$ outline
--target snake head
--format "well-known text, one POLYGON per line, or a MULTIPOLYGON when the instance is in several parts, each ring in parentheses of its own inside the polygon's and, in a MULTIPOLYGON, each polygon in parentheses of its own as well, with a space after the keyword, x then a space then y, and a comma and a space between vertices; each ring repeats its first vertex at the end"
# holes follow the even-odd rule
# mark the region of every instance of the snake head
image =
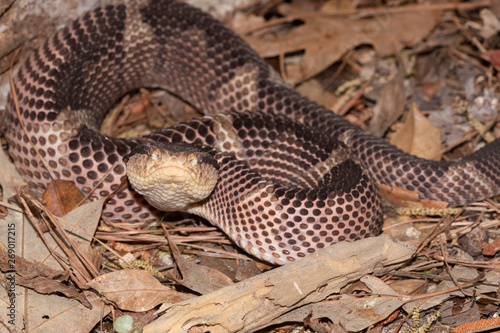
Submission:
POLYGON ((210 195, 218 180, 218 164, 214 157, 209 153, 200 148, 182 143, 159 143, 155 142, 139 146, 133 149, 125 161, 129 181, 132 187, 148 201, 155 208, 165 211, 184 211, 190 206, 204 199, 210 195))

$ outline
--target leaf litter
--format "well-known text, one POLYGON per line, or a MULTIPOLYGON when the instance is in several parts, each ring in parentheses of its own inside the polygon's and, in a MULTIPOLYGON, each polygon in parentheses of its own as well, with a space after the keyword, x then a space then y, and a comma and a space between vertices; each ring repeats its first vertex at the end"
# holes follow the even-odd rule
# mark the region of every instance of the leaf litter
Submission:
MULTIPOLYGON (((158 224, 112 223, 99 217, 103 202, 86 203, 80 193, 57 184, 42 200, 22 190, 21 181, 11 166, 0 169, 5 205, 8 209, 1 232, 7 236, 9 224, 16 223, 16 326, 9 327, 14 332, 26 327, 33 331, 61 331, 102 332, 111 330, 113 319, 128 313, 148 332, 161 331, 315 332, 366 331, 435 332, 497 329, 499 322, 499 204, 494 199, 468 205, 459 210, 446 210, 446 203, 421 201, 414 192, 379 185, 386 203, 384 233, 406 243, 401 247, 384 236, 350 244, 339 244, 293 265, 277 268, 255 260, 234 246, 219 230, 187 214, 169 214, 158 224), (409 208, 403 216, 400 207, 409 208)), ((298 0, 294 1, 272 1, 227 15, 226 23, 255 48, 298 91, 367 130, 416 155, 431 159, 455 159, 469 154, 500 133, 498 106, 500 55, 500 11, 488 1, 430 4, 405 3, 386 6, 370 0, 361 2, 298 0)), ((125 98, 110 114, 102 129, 110 135, 131 136, 191 118, 196 111, 166 93, 144 89, 125 98)), ((6 286, 10 270, 8 252, 1 251, 0 266, 6 286)), ((0 298, 9 305, 8 289, 0 289, 0 298)), ((0 155, 2 165, 10 165, 4 153, 0 155)), ((8 324, 7 312, 0 313, 1 320, 8 324)), ((7 240, 2 240, 3 249, 8 249, 7 240)))

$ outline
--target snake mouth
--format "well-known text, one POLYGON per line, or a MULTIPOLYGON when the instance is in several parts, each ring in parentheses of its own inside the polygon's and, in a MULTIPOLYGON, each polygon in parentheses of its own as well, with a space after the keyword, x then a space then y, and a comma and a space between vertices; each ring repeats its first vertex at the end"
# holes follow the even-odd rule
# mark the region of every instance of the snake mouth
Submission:
POLYGON ((153 206, 161 210, 170 211, 181 211, 209 196, 215 187, 218 180, 218 164, 214 157, 198 148, 181 144, 149 144, 151 145, 137 147, 126 159, 127 176, 132 187, 140 194, 153 206))
POLYGON ((143 175, 143 178, 150 179, 156 183, 177 183, 175 184, 190 183, 201 184, 203 179, 199 175, 197 172, 184 167, 171 165, 167 165, 153 170, 149 170, 149 173, 143 175))

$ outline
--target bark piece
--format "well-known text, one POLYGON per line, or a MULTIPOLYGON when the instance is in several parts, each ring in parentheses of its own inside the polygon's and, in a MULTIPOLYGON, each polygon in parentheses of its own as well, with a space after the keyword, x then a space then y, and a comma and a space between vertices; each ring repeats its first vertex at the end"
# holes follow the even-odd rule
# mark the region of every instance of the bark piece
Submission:
MULTIPOLYGON (((144 332, 188 332, 192 328, 209 328, 219 332, 253 332, 273 324, 292 319, 287 314, 292 311, 323 300, 334 293, 338 293, 342 287, 368 274, 383 274, 397 267, 411 256, 414 250, 393 241, 387 236, 381 236, 350 243, 340 243, 318 252, 293 264, 281 267, 236 284, 186 302, 179 303, 160 310, 165 312, 160 318, 145 327, 144 332)), ((306 316, 293 319, 302 321, 306 316)), ((335 321, 342 320, 340 315, 335 321)), ((347 331, 352 327, 346 326, 347 331)))

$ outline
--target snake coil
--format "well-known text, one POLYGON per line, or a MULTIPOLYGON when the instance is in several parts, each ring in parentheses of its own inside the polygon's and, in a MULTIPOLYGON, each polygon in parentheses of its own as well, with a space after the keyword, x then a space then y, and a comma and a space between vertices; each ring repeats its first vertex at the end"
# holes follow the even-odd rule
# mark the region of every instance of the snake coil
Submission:
MULTIPOLYGON (((118 187, 125 174, 124 157, 144 140, 163 142, 187 142, 205 148, 220 164, 219 181, 212 195, 189 210, 204 217, 221 228, 242 248, 262 259, 279 264, 290 262, 338 241, 358 239, 379 233, 382 216, 379 196, 374 186, 376 182, 418 191, 422 198, 446 201, 455 206, 500 194, 500 138, 458 162, 427 161, 407 154, 371 135, 305 98, 285 85, 269 67, 242 39, 208 15, 185 4, 167 0, 141 0, 118 3, 93 10, 58 32, 39 47, 19 70, 14 80, 22 120, 27 128, 24 135, 10 95, 2 129, 9 143, 11 156, 24 179, 35 189, 43 191, 51 178, 40 162, 36 151, 46 160, 56 177, 74 181, 86 195, 94 189, 90 198, 106 198, 118 187), (167 89, 208 115, 137 139, 119 139, 104 136, 97 129, 107 111, 121 95, 143 86, 167 89)), ((157 221, 159 212, 145 202, 144 198, 129 188, 108 199, 103 216, 111 220, 157 221)))

